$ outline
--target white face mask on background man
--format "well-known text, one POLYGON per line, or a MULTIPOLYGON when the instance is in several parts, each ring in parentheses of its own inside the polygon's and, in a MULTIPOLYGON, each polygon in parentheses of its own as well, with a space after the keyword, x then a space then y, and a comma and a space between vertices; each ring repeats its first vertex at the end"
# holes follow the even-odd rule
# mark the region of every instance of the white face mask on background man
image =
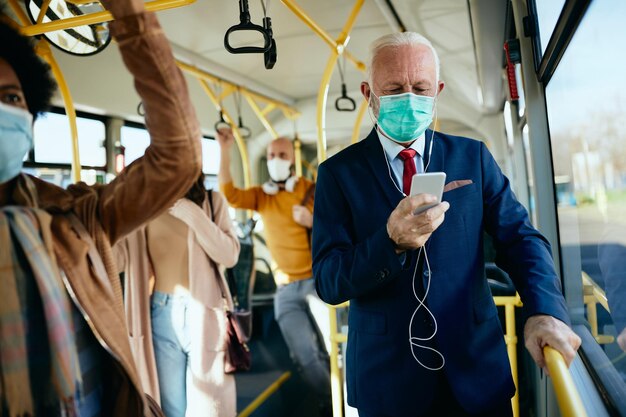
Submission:
POLYGON ((23 165, 23 157, 33 148, 33 117, 31 113, 26 110, 0 103, 0 183, 6 182, 17 176, 21 172, 23 165))
POLYGON ((274 182, 282 182, 287 180, 291 175, 291 161, 276 157, 267 161, 267 165, 270 177, 274 182))

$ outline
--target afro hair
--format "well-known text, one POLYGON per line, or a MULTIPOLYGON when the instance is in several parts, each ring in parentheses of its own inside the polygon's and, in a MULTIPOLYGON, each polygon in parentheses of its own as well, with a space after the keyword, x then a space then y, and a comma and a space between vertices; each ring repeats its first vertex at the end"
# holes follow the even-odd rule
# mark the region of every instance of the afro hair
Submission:
POLYGON ((28 107, 29 112, 36 117, 50 106, 51 99, 56 89, 56 84, 51 74, 50 67, 36 54, 33 41, 29 38, 22 35, 9 23, 8 18, 0 4, 0 58, 8 63, 14 70, 21 84, 28 107))

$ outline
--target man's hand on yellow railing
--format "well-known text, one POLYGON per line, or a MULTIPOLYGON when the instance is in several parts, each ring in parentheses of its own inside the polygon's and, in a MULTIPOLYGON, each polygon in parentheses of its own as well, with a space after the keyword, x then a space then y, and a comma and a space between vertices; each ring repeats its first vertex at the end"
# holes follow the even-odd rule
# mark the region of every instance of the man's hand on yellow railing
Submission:
POLYGON ((549 345, 562 354, 568 366, 569 367, 575 356, 577 350, 580 346, 581 340, 565 323, 551 316, 545 315, 536 315, 530 317, 525 324, 524 331, 525 345, 531 355, 539 367, 548 373, 543 353, 543 347, 549 345))

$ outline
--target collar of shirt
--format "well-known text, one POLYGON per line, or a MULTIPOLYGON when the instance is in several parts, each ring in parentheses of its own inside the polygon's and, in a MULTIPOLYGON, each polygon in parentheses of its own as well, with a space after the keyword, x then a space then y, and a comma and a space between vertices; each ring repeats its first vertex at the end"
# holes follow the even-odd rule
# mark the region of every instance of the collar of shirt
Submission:
MULTIPOLYGON (((390 170, 397 189, 401 190, 404 165, 403 160, 399 157, 399 153, 406 148, 386 137, 376 129, 379 140, 384 150, 390 170)), ((420 135, 408 148, 414 149, 417 153, 414 159, 416 164, 417 172, 419 173, 424 171, 423 159, 423 155, 425 147, 425 134, 420 135)))

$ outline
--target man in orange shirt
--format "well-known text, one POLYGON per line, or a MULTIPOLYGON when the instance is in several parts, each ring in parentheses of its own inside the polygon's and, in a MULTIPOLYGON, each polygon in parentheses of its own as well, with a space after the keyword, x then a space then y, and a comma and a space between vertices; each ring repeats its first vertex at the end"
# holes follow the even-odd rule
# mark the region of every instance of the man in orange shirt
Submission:
POLYGON ((312 276, 312 261, 309 232, 313 222, 313 201, 312 194, 314 183, 304 178, 299 178, 293 175, 294 151, 292 143, 289 139, 279 138, 272 141, 267 147, 267 165, 271 180, 262 185, 243 190, 234 187, 230 171, 230 158, 234 137, 230 129, 219 129, 217 137, 221 150, 221 161, 219 175, 220 188, 230 205, 236 208, 255 210, 261 215, 265 227, 268 248, 278 267, 275 277, 278 288, 274 303, 275 316, 293 359, 301 370, 303 378, 316 391, 322 413, 330 413, 330 387, 328 352, 320 347, 318 332, 307 302, 307 297, 317 297, 312 276))

